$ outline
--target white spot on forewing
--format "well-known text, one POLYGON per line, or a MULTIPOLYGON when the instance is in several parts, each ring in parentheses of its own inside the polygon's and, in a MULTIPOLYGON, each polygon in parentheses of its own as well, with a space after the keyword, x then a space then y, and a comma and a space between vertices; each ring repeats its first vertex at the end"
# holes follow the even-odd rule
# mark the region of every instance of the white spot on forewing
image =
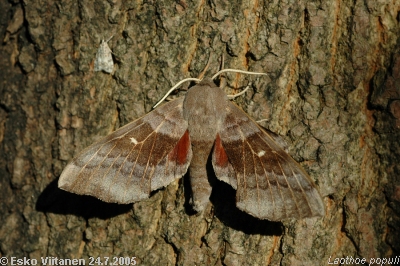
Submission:
POLYGON ((261 151, 257 153, 258 157, 263 157, 261 156, 265 155, 265 152, 266 151, 262 150, 261 151))
POLYGON ((138 142, 135 138, 131 137, 130 139, 132 144, 133 143, 134 145, 138 144, 138 142))

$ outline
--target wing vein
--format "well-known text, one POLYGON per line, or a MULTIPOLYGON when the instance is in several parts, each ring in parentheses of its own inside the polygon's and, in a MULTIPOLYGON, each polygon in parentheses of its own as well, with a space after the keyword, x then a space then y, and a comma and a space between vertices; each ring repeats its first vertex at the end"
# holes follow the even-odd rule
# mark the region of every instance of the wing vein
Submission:
POLYGON ((313 212, 307 196, 307 193, 305 192, 303 187, 299 181, 299 180, 293 170, 292 166, 290 164, 290 168, 298 184, 301 189, 302 193, 301 194, 305 200, 310 211, 311 216, 313 212))

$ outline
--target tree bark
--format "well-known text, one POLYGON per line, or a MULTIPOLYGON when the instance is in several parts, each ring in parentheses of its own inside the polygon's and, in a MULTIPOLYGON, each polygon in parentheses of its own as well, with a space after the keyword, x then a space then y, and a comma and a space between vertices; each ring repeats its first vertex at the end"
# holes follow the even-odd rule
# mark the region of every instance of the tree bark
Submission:
POLYGON ((135 257, 138 265, 322 265, 337 259, 349 257, 371 260, 400 256, 400 89, 400 1, 340 1, 140 1, 3 1, 0 5, 2 12, 0 28, 3 44, 0 48, 1 85, 0 92, 0 255, 11 261, 11 257, 38 259, 51 256, 63 259, 83 258, 88 265, 91 258, 135 257), (189 188, 187 176, 154 193, 148 200, 128 205, 109 204, 88 196, 79 196, 57 189, 57 180, 66 164, 80 151, 101 137, 147 113, 169 88, 185 77, 198 77, 209 62, 205 75, 210 77, 220 69, 220 55, 224 55, 224 67, 268 73, 268 78, 227 73, 227 94, 238 92, 251 82, 251 90, 235 101, 255 120, 265 120, 260 124, 285 138, 289 152, 305 169, 316 183, 325 203, 325 217, 275 222, 259 220, 235 208, 235 190, 221 182, 214 184, 209 208, 202 214, 193 214, 188 206, 189 188), (100 41, 112 37, 108 43, 112 50, 115 64, 113 74, 93 71, 93 63, 100 41))

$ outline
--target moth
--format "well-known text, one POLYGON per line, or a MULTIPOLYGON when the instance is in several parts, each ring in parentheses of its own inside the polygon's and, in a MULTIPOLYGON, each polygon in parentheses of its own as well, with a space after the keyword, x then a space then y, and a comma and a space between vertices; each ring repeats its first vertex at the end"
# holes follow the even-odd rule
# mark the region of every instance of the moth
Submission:
POLYGON ((104 38, 101 42, 97 52, 94 64, 94 71, 103 71, 107 73, 112 73, 114 66, 112 55, 112 52, 110 48, 107 43, 114 36, 111 36, 108 40, 104 41, 104 38))
POLYGON ((230 101, 222 89, 217 86, 211 78, 206 78, 190 88, 186 95, 164 104, 139 119, 124 126, 85 149, 66 166, 60 177, 58 184, 59 188, 74 193, 94 196, 104 201, 125 204, 148 198, 151 192, 166 186, 175 180, 181 178, 188 170, 192 189, 191 202, 193 209, 201 213, 208 203, 212 188, 208 180, 206 165, 210 156, 216 178, 232 186, 236 191, 236 206, 251 215, 263 219, 278 221, 289 218, 301 218, 324 215, 324 207, 321 197, 312 180, 298 163, 293 159, 275 142, 273 138, 236 105, 230 101))

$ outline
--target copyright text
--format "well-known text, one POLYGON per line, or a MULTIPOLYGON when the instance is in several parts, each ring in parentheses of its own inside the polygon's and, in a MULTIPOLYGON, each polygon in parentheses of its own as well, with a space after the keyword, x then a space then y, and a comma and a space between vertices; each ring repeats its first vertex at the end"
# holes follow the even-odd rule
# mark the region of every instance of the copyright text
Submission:
POLYGON ((137 265, 136 257, 108 257, 90 257, 86 259, 75 259, 52 257, 42 257, 39 259, 32 259, 25 257, 20 258, 16 257, 0 257, 0 266, 8 265, 12 266, 16 265, 17 266, 24 265, 28 266, 33 265, 54 266, 63 265, 79 265, 102 266, 125 265, 137 265))

